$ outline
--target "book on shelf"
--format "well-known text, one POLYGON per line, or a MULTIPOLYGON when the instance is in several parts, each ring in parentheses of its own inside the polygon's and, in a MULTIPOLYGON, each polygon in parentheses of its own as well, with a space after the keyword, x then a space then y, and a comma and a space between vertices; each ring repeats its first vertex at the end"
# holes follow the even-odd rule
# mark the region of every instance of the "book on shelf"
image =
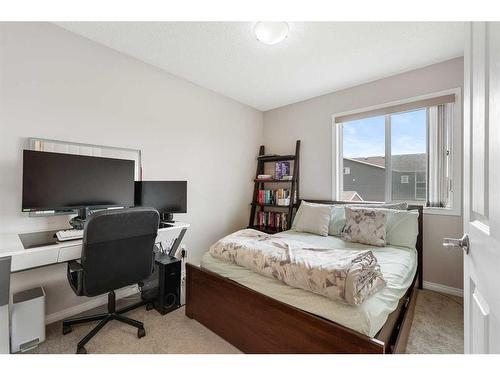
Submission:
POLYGON ((273 179, 273 176, 268 174, 261 174, 257 176, 257 179, 260 180, 269 180, 273 179))
POLYGON ((264 182, 268 181, 275 182, 279 182, 283 181, 284 182, 292 181, 293 180, 293 176, 289 175, 290 176, 283 176, 283 177, 279 179, 275 178, 271 175, 258 175, 255 181, 260 182, 264 182))
MULTIPOLYGON (((260 189, 258 192, 258 198, 257 203, 261 205, 269 205, 288 206, 290 205, 291 193, 290 189, 273 189, 275 190, 267 189, 260 189)), ((296 203, 296 199, 294 199, 294 203, 296 203)))
POLYGON ((288 161, 279 161, 275 163, 275 177, 277 180, 281 180, 285 177, 290 175, 291 168, 290 167, 290 162, 288 161))
POLYGON ((276 230, 279 231, 288 229, 288 214, 279 212, 260 211, 257 215, 257 220, 258 226, 276 230))

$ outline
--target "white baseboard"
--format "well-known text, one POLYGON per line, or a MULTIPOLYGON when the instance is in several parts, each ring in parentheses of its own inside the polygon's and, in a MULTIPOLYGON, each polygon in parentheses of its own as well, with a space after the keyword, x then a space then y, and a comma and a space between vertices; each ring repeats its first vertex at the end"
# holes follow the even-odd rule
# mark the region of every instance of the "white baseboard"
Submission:
MULTIPOLYGON (((81 304, 74 306, 68 308, 51 314, 46 316, 45 321, 46 324, 50 324, 70 317, 84 312, 97 307, 107 304, 107 295, 101 295, 91 300, 81 304)), ((137 285, 133 285, 116 291, 116 299, 124 298, 139 292, 137 285)))
POLYGON ((462 297, 463 299, 463 290, 461 289, 456 288, 436 283, 425 281, 423 283, 423 288, 426 289, 442 293, 449 294, 455 296, 462 297))

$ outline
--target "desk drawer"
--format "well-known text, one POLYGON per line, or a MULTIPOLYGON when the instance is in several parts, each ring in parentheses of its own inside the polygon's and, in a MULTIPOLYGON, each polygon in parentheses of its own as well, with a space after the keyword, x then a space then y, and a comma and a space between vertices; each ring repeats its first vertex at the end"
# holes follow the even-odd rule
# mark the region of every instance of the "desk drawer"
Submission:
POLYGON ((52 248, 50 249, 46 249, 42 251, 32 251, 28 250, 22 254, 17 254, 12 257, 11 272, 52 264, 57 263, 59 254, 59 248, 52 248))
POLYGON ((59 251, 58 263, 61 263, 81 258, 82 246, 83 245, 79 244, 77 245, 76 245, 61 247, 59 251))

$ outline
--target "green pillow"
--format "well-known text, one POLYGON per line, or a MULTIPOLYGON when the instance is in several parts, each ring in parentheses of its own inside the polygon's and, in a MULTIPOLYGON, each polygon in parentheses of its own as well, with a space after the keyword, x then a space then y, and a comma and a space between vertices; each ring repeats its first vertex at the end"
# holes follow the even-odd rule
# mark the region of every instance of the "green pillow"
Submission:
POLYGON ((407 210, 408 205, 407 202, 400 202, 396 203, 391 203, 369 204, 365 205, 361 204, 343 205, 334 205, 332 216, 329 227, 329 235, 336 236, 340 236, 346 223, 345 212, 344 207, 348 206, 356 208, 381 208, 397 210, 407 210))
POLYGON ((418 210, 412 210, 408 211, 385 209, 376 209, 386 212, 387 221, 386 228, 386 242, 390 245, 411 248, 415 248, 418 234, 418 220, 419 214, 418 210))
MULTIPOLYGON (((393 203, 366 205, 361 204, 351 205, 351 207, 368 208, 384 211, 387 217, 386 232, 386 243, 389 245, 405 247, 411 248, 415 248, 418 234, 418 210, 407 211, 408 202, 401 202, 399 203, 393 203)), ((307 202, 308 205, 328 206, 332 207, 332 213, 329 225, 328 234, 334 236, 340 236, 346 223, 345 213, 344 209, 346 205, 337 205, 319 204, 307 202)), ((301 214, 300 206, 293 220, 291 229, 295 230, 296 224, 300 218, 301 214)))
POLYGON ((335 205, 332 211, 332 215, 329 226, 329 235, 336 236, 340 236, 346 223, 345 212, 344 208, 346 207, 342 205, 335 205))

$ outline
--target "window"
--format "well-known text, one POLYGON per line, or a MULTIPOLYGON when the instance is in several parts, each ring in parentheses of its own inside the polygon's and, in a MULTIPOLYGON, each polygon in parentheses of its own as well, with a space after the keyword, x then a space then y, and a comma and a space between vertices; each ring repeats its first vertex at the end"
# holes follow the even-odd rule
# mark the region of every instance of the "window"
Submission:
POLYGON ((429 207, 452 208, 454 204, 452 184, 453 174, 453 121, 456 95, 452 94, 397 105, 379 109, 335 117, 336 123, 336 170, 342 172, 337 175, 336 198, 340 200, 356 196, 356 200, 393 202, 404 201, 429 207))
POLYGON ((383 117, 375 117, 347 122, 342 125, 343 140, 342 144, 343 154, 343 167, 351 170, 349 175, 344 174, 343 179, 343 184, 342 197, 348 197, 350 192, 357 193, 363 200, 372 201, 385 201, 385 195, 385 118, 383 117))
POLYGON ((427 182, 427 111, 425 108, 413 111, 388 115, 388 120, 391 126, 390 131, 390 146, 391 158, 390 165, 392 177, 392 182, 391 201, 407 201, 422 204, 426 202, 427 182), (417 182, 417 173, 422 176, 423 181, 417 182), (406 182, 403 182, 403 176, 406 176, 406 182))

